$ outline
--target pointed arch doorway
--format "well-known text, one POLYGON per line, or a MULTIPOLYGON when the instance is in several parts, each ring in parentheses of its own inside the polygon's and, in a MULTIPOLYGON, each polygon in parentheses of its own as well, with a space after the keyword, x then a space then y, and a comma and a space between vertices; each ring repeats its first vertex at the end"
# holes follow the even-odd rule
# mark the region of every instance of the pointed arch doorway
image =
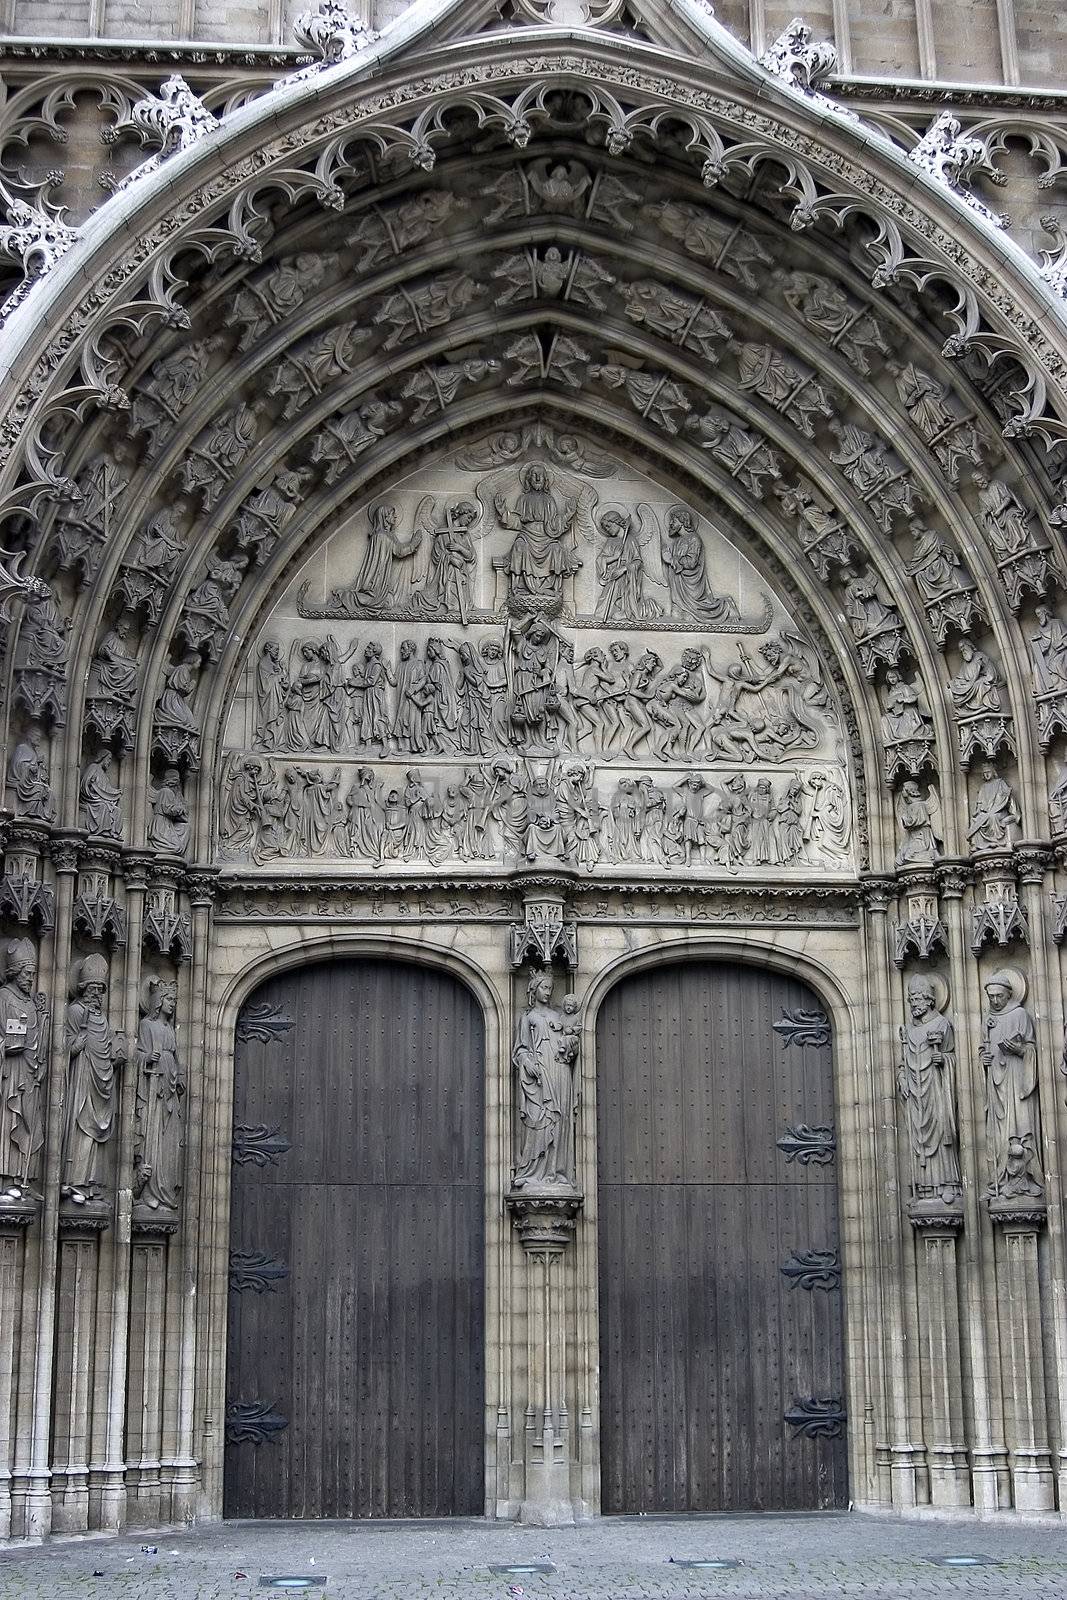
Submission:
POLYGON ((602 1502, 604 1512, 679 1512, 826 1509, 847 1504, 842 1299, 830 1027, 819 1000, 806 985, 776 972, 730 961, 695 960, 655 966, 621 980, 607 995, 596 1019, 602 1502))
POLYGON ((224 1514, 233 1517, 339 1518, 480 1515, 484 1509, 484 1017, 472 991, 444 971, 394 959, 339 959, 289 971, 262 984, 242 1008, 236 1031, 224 1514))

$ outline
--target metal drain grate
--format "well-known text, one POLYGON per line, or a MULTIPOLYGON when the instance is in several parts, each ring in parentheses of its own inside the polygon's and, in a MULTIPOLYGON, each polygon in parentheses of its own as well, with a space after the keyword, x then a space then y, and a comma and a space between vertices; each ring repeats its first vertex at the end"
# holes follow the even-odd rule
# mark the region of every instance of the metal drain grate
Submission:
POLYGON ((491 1564, 489 1570, 495 1573, 511 1575, 525 1575, 552 1574, 557 1570, 553 1562, 543 1561, 530 1561, 505 1564, 491 1564))
POLYGON ((736 1569, 742 1565, 741 1560, 725 1558, 682 1558, 670 1557, 668 1563, 689 1569, 712 1570, 721 1570, 736 1569))
POLYGON ((996 1559, 983 1554, 960 1554, 931 1556, 924 1558, 928 1564, 952 1568, 966 1568, 982 1566, 998 1566, 1003 1564, 996 1559))
POLYGON ((259 1577, 258 1587, 294 1591, 325 1587, 327 1580, 325 1575, 267 1575, 259 1577))

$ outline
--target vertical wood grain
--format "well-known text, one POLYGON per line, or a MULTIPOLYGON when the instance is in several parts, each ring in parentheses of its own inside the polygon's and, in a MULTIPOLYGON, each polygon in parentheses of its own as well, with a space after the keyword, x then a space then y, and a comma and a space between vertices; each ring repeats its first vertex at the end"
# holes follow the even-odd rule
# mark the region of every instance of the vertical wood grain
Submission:
POLYGON ((844 1395, 841 1292, 793 1288, 779 1271, 793 1250, 839 1249, 836 1167, 789 1164, 776 1144, 788 1125, 834 1123, 831 1048, 788 1044, 772 1027, 785 1011, 820 1009, 808 988, 781 975, 742 965, 701 961, 658 968, 627 979, 608 995, 597 1020, 600 1263, 602 1504, 605 1511, 644 1512, 824 1508, 847 1503, 846 1441, 794 1439, 782 1416, 798 1398, 844 1395))
POLYGON ((234 1123, 281 1129, 291 1148, 265 1168, 234 1165, 230 1249, 262 1252, 286 1264, 290 1275, 271 1290, 231 1292, 227 1399, 269 1402, 289 1423, 268 1442, 227 1446, 225 1513, 237 1517, 399 1517, 481 1513, 484 1504, 483 1025, 477 1001, 463 985, 432 969, 381 960, 341 960, 271 980, 248 1003, 270 1002, 293 1026, 275 1040, 238 1042, 234 1123))

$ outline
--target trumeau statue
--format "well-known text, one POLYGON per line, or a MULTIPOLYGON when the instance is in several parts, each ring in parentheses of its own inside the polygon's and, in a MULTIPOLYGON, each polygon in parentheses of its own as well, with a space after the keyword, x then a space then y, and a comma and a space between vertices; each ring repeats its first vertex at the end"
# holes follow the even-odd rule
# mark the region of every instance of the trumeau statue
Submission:
POLYGON ((986 1077, 986 1119, 987 1153, 991 1176, 989 1194, 994 1201, 1043 1196, 1043 1184, 1040 1177, 1042 1158, 1038 1092, 1036 1030, 1032 1016, 1023 1003, 1026 995, 1026 980, 1018 970, 1006 969, 994 973, 983 985, 989 1006, 983 1022, 979 1055, 986 1077))
POLYGON ((953 1026, 946 1014, 947 989, 941 977, 922 974, 909 978, 906 995, 908 1019, 899 1029, 901 1055, 898 1070, 898 1087, 905 1106, 909 1140, 913 1161, 913 1195, 916 1200, 958 1201, 961 1191, 955 1095, 956 1057, 953 1026))
MULTIPOLYGON (((252 648, 228 725, 217 829, 224 861, 350 860, 378 872, 403 864, 485 863, 497 871, 537 865, 652 872, 682 865, 701 872, 849 872, 853 827, 841 721, 816 651, 735 547, 704 518, 582 441, 531 425, 467 448, 342 525, 296 578, 252 648)), ((153 802, 153 830, 181 791, 165 781, 153 802)), ((156 738, 161 767, 184 765, 181 751, 156 738)))
POLYGON ((519 1086, 519 1114, 524 1132, 511 1187, 528 1191, 557 1190, 575 1191, 576 1183, 574 1128, 577 1105, 576 1070, 579 1050, 576 997, 567 995, 559 1009, 552 1005, 553 980, 550 973, 537 971, 529 978, 526 1007, 518 1021, 512 1055, 519 1086))
POLYGON ((43 1089, 47 1067, 46 1045, 47 1017, 45 996, 36 991, 37 959, 34 945, 26 938, 9 942, 2 951, 2 981, 0 985, 0 1199, 17 1199, 38 1176, 39 1156, 44 1140, 43 1089))
POLYGON ((103 957, 93 954, 78 962, 72 970, 72 998, 67 1009, 67 1049, 69 1061, 64 1108, 61 1187, 62 1197, 78 1205, 102 1197, 106 1179, 106 1150, 114 1129, 119 1093, 118 1072, 126 1056, 122 1040, 112 1032, 105 1009, 109 967, 103 957))

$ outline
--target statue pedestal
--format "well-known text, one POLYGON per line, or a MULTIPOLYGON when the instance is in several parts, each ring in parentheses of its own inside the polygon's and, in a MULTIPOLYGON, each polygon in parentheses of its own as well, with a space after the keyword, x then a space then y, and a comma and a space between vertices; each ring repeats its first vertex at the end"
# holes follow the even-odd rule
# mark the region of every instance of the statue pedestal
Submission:
POLYGON ((517 1519, 524 1524, 547 1527, 572 1524, 578 1519, 571 1479, 577 1464, 572 1461, 569 1411, 566 1398, 567 1348, 564 1289, 561 1281, 563 1255, 575 1232, 577 1217, 584 1200, 581 1192, 562 1185, 509 1191, 505 1199, 526 1258, 527 1396, 524 1433, 524 1469, 525 1491, 517 1519))
POLYGON ((957 1237, 965 1223, 961 1199, 945 1200, 928 1196, 913 1200, 908 1207, 909 1218, 917 1236, 920 1292, 920 1333, 924 1364, 929 1376, 930 1401, 926 1435, 931 1501, 934 1506, 955 1509, 971 1505, 971 1488, 962 1403, 962 1361, 957 1274, 957 1237))
POLYGON ((1047 1409, 1042 1348, 1038 1236, 1047 1219, 1043 1193, 1033 1195, 997 1196, 988 1201, 989 1214, 1000 1236, 998 1241, 1002 1361, 1006 1385, 1006 1417, 1013 1499, 1016 1511, 1044 1512, 1054 1510, 1055 1486, 1047 1429, 1047 1409))

